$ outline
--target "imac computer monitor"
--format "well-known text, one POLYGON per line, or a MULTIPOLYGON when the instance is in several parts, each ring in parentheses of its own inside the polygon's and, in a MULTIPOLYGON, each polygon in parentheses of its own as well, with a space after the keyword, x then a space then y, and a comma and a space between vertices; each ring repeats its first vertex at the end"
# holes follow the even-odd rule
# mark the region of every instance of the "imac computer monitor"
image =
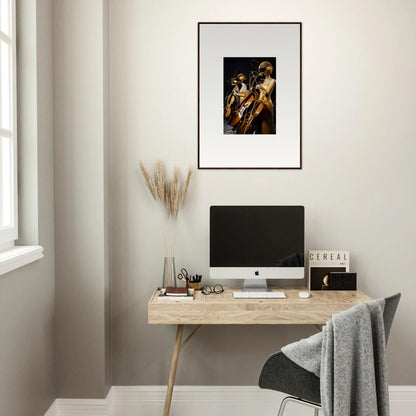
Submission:
POLYGON ((304 206, 210 206, 210 279, 244 279, 244 290, 267 290, 267 284, 266 279, 302 279, 304 275, 304 206))

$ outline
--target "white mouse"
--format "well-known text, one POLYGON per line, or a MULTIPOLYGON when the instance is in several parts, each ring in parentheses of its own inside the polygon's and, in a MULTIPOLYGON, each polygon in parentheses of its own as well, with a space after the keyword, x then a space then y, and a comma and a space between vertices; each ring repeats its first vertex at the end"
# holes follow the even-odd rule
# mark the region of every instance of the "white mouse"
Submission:
POLYGON ((305 291, 300 291, 299 293, 299 297, 303 299, 306 299, 310 297, 310 293, 305 291))

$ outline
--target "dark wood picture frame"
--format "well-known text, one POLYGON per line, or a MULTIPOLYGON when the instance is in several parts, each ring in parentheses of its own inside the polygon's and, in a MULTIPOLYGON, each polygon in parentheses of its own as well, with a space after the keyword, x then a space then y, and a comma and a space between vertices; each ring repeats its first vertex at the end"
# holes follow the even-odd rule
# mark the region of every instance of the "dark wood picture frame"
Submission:
POLYGON ((302 169, 302 23, 300 22, 198 22, 198 52, 197 56, 198 62, 198 98, 197 110, 198 112, 198 121, 197 125, 198 131, 198 169, 277 169, 302 169), (263 166, 255 167, 251 166, 247 167, 241 166, 201 166, 201 66, 201 25, 299 25, 299 95, 299 162, 299 166, 263 166))

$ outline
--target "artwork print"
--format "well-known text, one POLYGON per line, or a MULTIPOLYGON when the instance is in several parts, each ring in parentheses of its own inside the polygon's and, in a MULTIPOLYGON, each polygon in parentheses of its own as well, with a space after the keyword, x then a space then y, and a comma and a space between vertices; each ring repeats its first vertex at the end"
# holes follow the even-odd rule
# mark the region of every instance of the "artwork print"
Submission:
POLYGON ((300 22, 198 22, 198 116, 197 120, 198 138, 198 169, 302 169, 302 31, 300 22))
POLYGON ((223 77, 224 105, 223 109, 224 119, 224 134, 234 134, 247 135, 254 134, 258 135, 271 134, 276 134, 276 81, 276 57, 224 57, 223 62, 223 77))

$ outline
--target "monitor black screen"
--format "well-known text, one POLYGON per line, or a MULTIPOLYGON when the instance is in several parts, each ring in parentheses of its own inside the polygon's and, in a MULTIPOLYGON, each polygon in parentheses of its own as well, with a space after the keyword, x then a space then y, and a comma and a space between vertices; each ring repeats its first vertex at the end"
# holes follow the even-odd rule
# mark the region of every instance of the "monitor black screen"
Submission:
POLYGON ((304 267, 304 206, 211 206, 210 211, 210 267, 304 267))

